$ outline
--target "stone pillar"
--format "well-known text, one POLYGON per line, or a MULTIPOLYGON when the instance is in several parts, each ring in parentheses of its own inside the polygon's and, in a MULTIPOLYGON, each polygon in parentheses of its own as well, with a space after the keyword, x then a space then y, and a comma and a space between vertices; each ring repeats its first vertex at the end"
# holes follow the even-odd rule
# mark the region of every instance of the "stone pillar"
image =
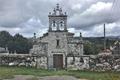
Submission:
POLYGON ((59 31, 59 21, 57 21, 56 25, 57 23, 57 31, 59 31))
POLYGON ((67 31, 67 20, 68 19, 64 20, 64 31, 67 31))
POLYGON ((48 57, 48 69, 53 69, 53 57, 54 56, 50 55, 48 57))
POLYGON ((49 19, 49 31, 52 31, 51 25, 52 27, 52 23, 49 19))
POLYGON ((37 57, 36 60, 36 67, 39 68, 40 68, 40 57, 37 57))
POLYGON ((80 55, 83 55, 84 51, 82 50, 84 49, 83 44, 82 33, 80 31, 80 40, 79 38, 80 46, 80 55))
POLYGON ((67 56, 65 56, 65 68, 67 71, 67 56))

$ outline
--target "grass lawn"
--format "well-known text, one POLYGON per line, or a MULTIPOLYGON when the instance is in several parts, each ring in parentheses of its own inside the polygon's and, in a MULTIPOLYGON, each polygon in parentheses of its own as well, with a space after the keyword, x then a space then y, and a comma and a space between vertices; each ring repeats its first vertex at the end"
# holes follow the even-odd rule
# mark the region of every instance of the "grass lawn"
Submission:
POLYGON ((83 79, 94 80, 120 80, 120 72, 98 72, 84 71, 75 71, 71 70, 67 71, 63 70, 56 71, 50 70, 46 70, 33 68, 21 67, 5 67, 1 66, 0 69, 0 78, 1 78, 0 80, 3 79, 9 78, 13 78, 14 75, 27 75, 42 76, 53 76, 58 75, 60 76, 65 75, 72 76, 83 79))

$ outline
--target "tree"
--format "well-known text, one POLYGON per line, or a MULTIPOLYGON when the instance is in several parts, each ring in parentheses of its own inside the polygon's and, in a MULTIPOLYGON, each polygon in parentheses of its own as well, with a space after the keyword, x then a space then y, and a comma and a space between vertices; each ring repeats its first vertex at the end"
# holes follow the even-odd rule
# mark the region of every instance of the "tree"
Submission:
POLYGON ((96 44, 92 42, 86 41, 84 44, 84 51, 85 53, 83 54, 89 55, 93 55, 97 54, 102 50, 103 46, 104 45, 98 44, 96 44))
POLYGON ((18 53, 26 53, 24 54, 29 53, 29 49, 32 47, 32 43, 31 42, 30 43, 28 39, 19 34, 16 34, 14 37, 14 41, 13 39, 14 43, 14 47, 15 45, 14 50, 18 53))
POLYGON ((12 35, 10 35, 10 33, 6 31, 1 31, 0 34, 0 47, 4 47, 8 46, 9 41, 12 41, 13 39, 12 35))
POLYGON ((18 53, 25 53, 23 54, 29 53, 30 48, 32 48, 32 42, 31 42, 26 38, 19 34, 17 34, 14 36, 10 35, 9 32, 5 31, 1 31, 0 34, 0 47, 5 47, 3 48, 8 47, 8 49, 10 53, 14 53, 16 51, 18 53))
POLYGON ((84 44, 84 51, 85 53, 83 54, 89 55, 94 53, 94 51, 92 43, 88 41, 87 40, 84 44))

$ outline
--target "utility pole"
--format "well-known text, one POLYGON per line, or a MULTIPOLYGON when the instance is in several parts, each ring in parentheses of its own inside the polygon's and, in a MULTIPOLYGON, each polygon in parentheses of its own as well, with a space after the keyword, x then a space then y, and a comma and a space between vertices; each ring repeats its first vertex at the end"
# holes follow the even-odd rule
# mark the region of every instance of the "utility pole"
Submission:
POLYGON ((33 43, 37 42, 36 41, 36 33, 34 33, 33 39, 33 43))
POLYGON ((105 23, 104 26, 104 50, 106 50, 106 32, 105 23))

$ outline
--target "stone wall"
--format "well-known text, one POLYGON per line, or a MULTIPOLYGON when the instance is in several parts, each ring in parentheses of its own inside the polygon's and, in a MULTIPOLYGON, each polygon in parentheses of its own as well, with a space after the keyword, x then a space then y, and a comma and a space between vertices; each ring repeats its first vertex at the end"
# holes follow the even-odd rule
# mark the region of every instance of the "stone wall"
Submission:
POLYGON ((46 43, 40 43, 36 45, 33 45, 33 47, 30 51, 30 54, 35 55, 40 55, 38 56, 43 55, 47 55, 48 51, 48 44, 46 43))
POLYGON ((74 43, 76 42, 72 43, 72 42, 68 44, 68 56, 69 54, 78 55, 83 55, 83 44, 77 43, 78 42, 74 43))
POLYGON ((44 57, 40 57, 36 58, 37 68, 47 69, 48 66, 47 61, 47 57, 43 56, 44 57))
MULTIPOLYGON (((99 71, 120 71, 120 56, 108 55, 91 55, 87 56, 83 55, 85 56, 67 56, 67 69, 70 70, 68 69, 73 70, 84 70, 99 71)), ((16 66, 24 66, 28 67, 29 66, 38 68, 49 69, 48 66, 49 68, 48 63, 48 57, 44 56, 32 56, 29 54, 24 54, 26 55, 20 54, 8 54, 6 55, 0 55, 0 65, 16 66)))
POLYGON ((91 57, 90 60, 90 70, 95 71, 120 71, 120 56, 109 55, 105 56, 107 55, 102 56, 96 55, 96 57, 94 58, 91 57))
POLYGON ((6 55, 5 53, 4 55, 0 55, 0 65, 14 66, 20 66, 33 67, 47 69, 47 57, 45 56, 37 56, 39 55, 34 56, 29 54, 8 54, 6 55))
POLYGON ((67 57, 67 69, 78 70, 84 70, 99 71, 120 71, 120 56, 108 55, 102 55, 104 56, 98 55, 90 55, 88 56, 79 56, 67 57))
POLYGON ((67 68, 69 69, 76 70, 80 70, 89 69, 89 56, 76 56, 72 57, 67 57, 67 68))

